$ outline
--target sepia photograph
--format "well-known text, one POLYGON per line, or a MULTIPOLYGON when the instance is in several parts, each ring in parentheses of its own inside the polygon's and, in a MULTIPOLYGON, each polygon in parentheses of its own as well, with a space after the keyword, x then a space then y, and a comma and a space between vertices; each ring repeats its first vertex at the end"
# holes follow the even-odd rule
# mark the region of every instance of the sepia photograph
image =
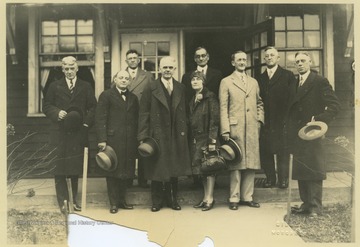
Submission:
POLYGON ((11 1, 2 2, 5 36, 1 45, 6 56, 1 71, 4 80, 2 99, 4 151, 0 154, 3 161, 3 238, 1 246, 61 246, 188 247, 299 246, 337 244, 356 245, 357 226, 356 201, 359 187, 356 183, 356 114, 359 102, 356 94, 355 59, 355 30, 357 4, 353 1, 322 2, 300 1, 265 2, 235 1, 131 2, 11 1))

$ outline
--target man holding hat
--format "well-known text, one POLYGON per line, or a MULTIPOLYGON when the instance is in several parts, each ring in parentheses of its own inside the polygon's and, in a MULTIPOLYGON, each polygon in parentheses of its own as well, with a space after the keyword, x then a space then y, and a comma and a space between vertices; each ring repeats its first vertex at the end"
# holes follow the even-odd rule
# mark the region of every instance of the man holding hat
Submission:
POLYGON ((44 97, 43 111, 47 117, 51 120, 50 133, 50 143, 55 149, 54 169, 56 194, 59 206, 62 212, 66 212, 66 205, 64 205, 64 200, 69 201, 69 195, 66 180, 67 177, 71 178, 73 200, 74 204, 73 206, 75 211, 80 211, 81 209, 77 202, 78 176, 82 173, 84 146, 87 145, 88 135, 88 128, 92 126, 94 121, 94 115, 96 104, 96 100, 93 89, 90 83, 77 78, 78 66, 75 58, 71 56, 62 58, 62 71, 66 77, 51 83, 44 97))
POLYGON ((313 123, 309 124, 309 122, 319 121, 327 123, 318 126, 324 128, 335 117, 339 110, 340 106, 339 102, 332 88, 327 79, 310 70, 312 61, 309 53, 302 51, 295 54, 295 65, 299 73, 299 79, 298 84, 291 93, 285 125, 285 130, 289 152, 294 156, 292 179, 298 180, 298 184, 300 197, 303 202, 301 206, 292 208, 292 213, 305 214, 315 217, 322 211, 322 187, 323 181, 326 177, 325 158, 322 146, 322 138, 318 138, 313 140, 304 140, 299 137, 298 132, 306 125, 313 125, 313 123))
POLYGON ((242 155, 242 159, 234 161, 230 166, 230 188, 229 209, 233 210, 237 210, 239 204, 257 208, 260 207, 259 203, 253 201, 255 171, 260 168, 259 140, 260 128, 264 121, 264 115, 263 104, 258 83, 255 79, 249 76, 245 72, 247 61, 247 56, 245 52, 241 51, 237 51, 231 55, 231 62, 235 69, 233 73, 221 81, 219 94, 220 108, 220 133, 223 139, 227 142, 232 138, 240 148, 242 155))
MULTIPOLYGON (((160 210, 164 203, 174 210, 182 210, 177 200, 178 184, 178 176, 187 175, 191 175, 190 161, 190 157, 188 145, 188 136, 185 94, 185 89, 183 85, 176 81, 173 77, 176 67, 176 62, 174 58, 169 56, 161 58, 159 68, 162 75, 153 83, 149 83, 144 90, 140 103, 139 124, 138 141, 145 143, 149 137, 154 139, 159 144, 159 149, 155 157, 149 157, 144 160, 145 164, 145 178, 151 180, 151 188, 152 206, 151 211, 155 212, 160 210)), ((139 150, 145 150, 141 144, 139 150)))
POLYGON ((124 70, 116 73, 113 80, 115 86, 101 93, 96 110, 95 120, 96 124, 96 130, 98 142, 98 148, 102 151, 108 152, 107 148, 110 146, 114 151, 116 155, 117 161, 116 167, 107 169, 106 176, 107 186, 110 205, 110 213, 117 213, 119 208, 132 210, 133 206, 127 204, 125 199, 127 183, 127 179, 133 179, 135 166, 135 161, 137 157, 137 152, 138 142, 136 138, 137 134, 139 106, 137 97, 127 89, 130 82, 130 76, 128 72, 124 70))

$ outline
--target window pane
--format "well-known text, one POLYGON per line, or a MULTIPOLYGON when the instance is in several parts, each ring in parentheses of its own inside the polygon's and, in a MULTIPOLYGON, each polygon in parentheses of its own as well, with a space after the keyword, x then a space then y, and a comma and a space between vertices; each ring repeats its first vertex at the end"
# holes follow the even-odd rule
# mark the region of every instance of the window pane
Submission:
POLYGON ((73 34, 74 36, 75 32, 75 20, 60 20, 60 35, 69 35, 73 34))
POLYGON ((77 33, 80 34, 93 34, 93 21, 91 20, 86 20, 88 21, 82 20, 78 20, 77 23, 77 33))
POLYGON ((304 34, 305 40, 304 38, 305 47, 320 47, 320 32, 318 31, 305 31, 304 34))
POLYGON ((136 50, 141 57, 142 51, 142 43, 130 43, 129 48, 130 46, 130 49, 136 50))
POLYGON ((295 56, 296 52, 286 52, 286 67, 289 68, 295 67, 295 56))
POLYGON ((275 28, 276 32, 278 30, 285 30, 285 17, 275 17, 275 28))
POLYGON ((47 21, 43 21, 42 24, 42 35, 57 35, 58 33, 58 24, 57 22, 47 21))
POLYGON ((169 56, 170 54, 170 43, 168 42, 158 42, 158 56, 169 56))
POLYGON ((73 36, 69 36, 71 37, 60 37, 60 52, 75 52, 75 37, 73 36))
POLYGON ((320 22, 319 15, 304 15, 304 29, 307 30, 319 30, 320 28, 320 22))
POLYGON ((260 58, 259 51, 255 51, 257 52, 253 52, 253 59, 252 66, 254 66, 260 63, 260 58))
POLYGON ((245 42, 245 52, 251 50, 251 40, 249 39, 248 38, 245 42))
POLYGON ((302 32, 287 32, 287 38, 288 44, 287 42, 287 47, 303 47, 302 32))
POLYGON ((151 72, 156 70, 156 66, 155 68, 156 63, 156 59, 154 58, 148 58, 144 59, 144 68, 146 71, 150 71, 151 72))
POLYGON ((57 37, 43 37, 42 40, 42 52, 45 53, 52 53, 57 52, 57 48, 58 46, 57 41, 57 37))
POLYGON ((261 34, 261 38, 260 45, 261 47, 269 45, 267 43, 267 32, 262 32, 261 34))
POLYGON ((279 48, 280 47, 286 47, 286 39, 285 32, 276 32, 275 35, 275 46, 279 48))
POLYGON ((287 16, 287 29, 290 30, 301 30, 303 29, 302 24, 302 18, 301 20, 300 16, 287 16))
POLYGON ((252 62, 251 58, 251 54, 247 54, 247 66, 252 66, 253 65, 252 62))
POLYGON ((78 51, 81 52, 92 52, 93 50, 93 36, 81 36, 77 38, 78 46, 78 51))
POLYGON ((256 34, 253 38, 253 48, 258 48, 259 46, 259 34, 256 34))
POLYGON ((314 51, 310 52, 310 53, 312 60, 312 67, 319 67, 320 65, 320 55, 319 51, 314 51))
POLYGON ((150 42, 145 44, 144 45, 144 56, 155 56, 156 54, 156 44, 154 42, 150 42))
POLYGON ((278 52, 280 58, 278 63, 280 66, 285 68, 286 67, 286 63, 285 52, 278 52))

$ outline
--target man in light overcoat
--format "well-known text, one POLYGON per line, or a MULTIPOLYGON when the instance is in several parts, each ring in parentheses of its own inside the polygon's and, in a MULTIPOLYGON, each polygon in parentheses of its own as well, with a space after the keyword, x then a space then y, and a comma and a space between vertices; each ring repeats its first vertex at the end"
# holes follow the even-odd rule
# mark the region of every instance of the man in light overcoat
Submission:
POLYGON ((178 184, 178 176, 191 175, 190 156, 188 144, 187 109, 185 97, 185 87, 173 78, 173 74, 176 68, 176 62, 174 58, 170 57, 165 57, 160 60, 160 68, 161 76, 153 83, 148 84, 144 90, 140 103, 138 140, 142 142, 145 138, 150 137, 154 138, 159 144, 160 152, 156 159, 145 159, 145 178, 151 180, 151 186, 152 206, 151 211, 155 212, 160 210, 164 203, 174 210, 182 210, 177 200, 178 184))
POLYGON ((225 142, 231 138, 239 145, 243 158, 239 161, 230 165, 230 189, 229 208, 232 210, 237 210, 239 205, 246 205, 252 207, 261 207, 258 203, 253 201, 255 171, 261 168, 259 152, 259 140, 260 128, 264 121, 264 116, 263 103, 260 96, 258 83, 256 80, 245 73, 247 61, 246 53, 237 50, 231 57, 231 62, 235 69, 233 73, 221 81, 219 93, 220 109, 220 133, 225 142))

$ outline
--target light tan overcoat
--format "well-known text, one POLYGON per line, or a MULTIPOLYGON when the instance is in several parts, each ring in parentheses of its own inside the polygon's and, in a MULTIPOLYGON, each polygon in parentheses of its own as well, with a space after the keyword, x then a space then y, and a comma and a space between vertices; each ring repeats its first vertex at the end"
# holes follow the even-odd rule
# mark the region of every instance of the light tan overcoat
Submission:
POLYGON ((240 148, 242 153, 242 160, 239 162, 231 165, 229 169, 231 170, 254 169, 260 169, 259 140, 260 122, 264 124, 264 116, 263 103, 259 93, 259 89, 258 82, 253 78, 247 75, 245 80, 247 84, 242 83, 237 73, 233 72, 232 74, 222 80, 220 84, 219 96, 220 106, 220 135, 228 132, 230 133, 230 137, 236 141, 240 148))

